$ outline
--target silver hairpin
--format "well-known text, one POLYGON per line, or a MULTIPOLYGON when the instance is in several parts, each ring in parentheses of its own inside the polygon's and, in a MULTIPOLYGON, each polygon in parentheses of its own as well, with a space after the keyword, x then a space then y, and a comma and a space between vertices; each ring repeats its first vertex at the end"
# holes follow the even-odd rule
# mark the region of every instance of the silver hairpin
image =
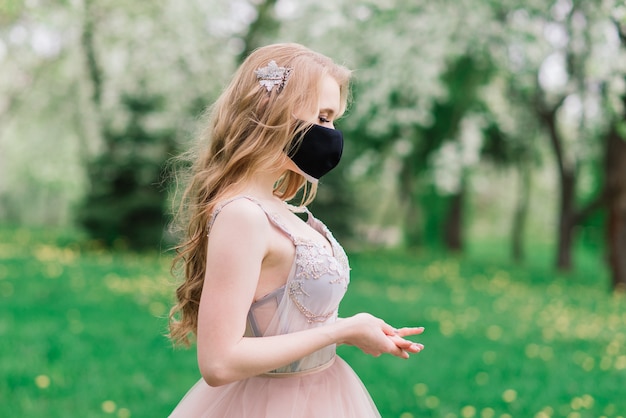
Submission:
POLYGON ((271 92, 274 86, 278 86, 277 93, 280 93, 286 84, 293 68, 283 67, 279 67, 274 60, 271 60, 267 66, 255 70, 255 73, 259 81, 260 85, 266 88, 268 92, 271 92))

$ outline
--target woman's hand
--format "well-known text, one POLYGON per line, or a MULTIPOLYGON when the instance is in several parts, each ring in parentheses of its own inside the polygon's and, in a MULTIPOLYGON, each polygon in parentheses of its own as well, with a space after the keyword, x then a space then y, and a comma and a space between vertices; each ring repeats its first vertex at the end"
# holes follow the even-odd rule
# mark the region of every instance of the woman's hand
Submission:
POLYGON ((411 335, 417 335, 423 333, 424 327, 408 327, 397 329, 386 323, 382 320, 367 313, 361 313, 352 317, 346 318, 339 322, 345 331, 345 337, 339 342, 358 347, 365 353, 376 357, 384 353, 387 353, 402 358, 408 358, 410 353, 418 353, 425 347, 421 344, 417 343, 405 339, 404 337, 411 335))
POLYGON ((409 340, 404 339, 403 337, 411 335, 416 335, 420 334, 424 331, 424 327, 402 327, 404 328, 397 329, 394 335, 387 336, 395 343, 397 347, 404 351, 402 358, 409 358, 409 353, 419 353, 424 347, 422 344, 413 342, 409 340))

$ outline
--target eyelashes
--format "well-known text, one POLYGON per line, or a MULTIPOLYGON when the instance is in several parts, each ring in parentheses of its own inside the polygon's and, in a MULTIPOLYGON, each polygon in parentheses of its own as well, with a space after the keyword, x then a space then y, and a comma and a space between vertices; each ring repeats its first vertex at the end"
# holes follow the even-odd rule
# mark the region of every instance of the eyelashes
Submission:
POLYGON ((318 119, 321 123, 330 123, 330 120, 323 116, 319 116, 318 119))

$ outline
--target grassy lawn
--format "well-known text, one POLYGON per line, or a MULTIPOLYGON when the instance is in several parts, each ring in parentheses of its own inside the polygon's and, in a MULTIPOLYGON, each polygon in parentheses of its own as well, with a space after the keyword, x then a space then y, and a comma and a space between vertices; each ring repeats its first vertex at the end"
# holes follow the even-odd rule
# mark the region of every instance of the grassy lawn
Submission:
MULTIPOLYGON (((352 284, 339 313, 344 316, 367 310, 395 325, 424 325, 427 331, 418 340, 426 345, 426 350, 406 361, 386 356, 375 359, 352 347, 340 347, 339 352, 361 376, 385 418, 451 417, 570 417, 626 417, 626 298, 607 293, 607 274, 600 262, 586 252, 579 253, 580 269, 568 278, 555 276, 541 251, 536 250, 526 268, 509 265, 498 251, 482 246, 461 259, 434 254, 361 253, 351 255, 352 284)), ((0 417, 165 417, 198 377, 194 350, 173 350, 164 335, 172 290, 168 255, 109 252, 87 247, 74 237, 51 232, 0 227, 0 417)))

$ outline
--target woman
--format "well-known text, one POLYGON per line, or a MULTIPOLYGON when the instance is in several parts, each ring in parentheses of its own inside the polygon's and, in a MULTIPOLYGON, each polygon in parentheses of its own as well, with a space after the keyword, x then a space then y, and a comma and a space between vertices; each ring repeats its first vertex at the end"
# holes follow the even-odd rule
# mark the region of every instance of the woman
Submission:
POLYGON ((230 84, 212 108, 207 128, 199 141, 211 144, 196 158, 184 197, 186 238, 178 248, 185 279, 177 291, 178 302, 170 314, 172 340, 189 344, 189 335, 195 335, 201 379, 175 408, 171 417, 285 417, 362 418, 379 416, 372 400, 351 368, 334 354, 336 344, 351 344, 376 357, 385 352, 405 359, 424 348, 402 337, 421 333, 423 328, 395 328, 366 313, 338 320, 336 311, 350 279, 346 254, 325 226, 303 207, 314 198, 318 179, 339 163, 343 145, 342 133, 334 129, 334 121, 343 114, 347 101, 350 72, 324 56, 297 44, 277 44, 255 50, 239 68, 230 84), (303 205, 296 208, 285 203, 304 187, 303 205), (293 212, 303 212, 306 222, 293 212))

